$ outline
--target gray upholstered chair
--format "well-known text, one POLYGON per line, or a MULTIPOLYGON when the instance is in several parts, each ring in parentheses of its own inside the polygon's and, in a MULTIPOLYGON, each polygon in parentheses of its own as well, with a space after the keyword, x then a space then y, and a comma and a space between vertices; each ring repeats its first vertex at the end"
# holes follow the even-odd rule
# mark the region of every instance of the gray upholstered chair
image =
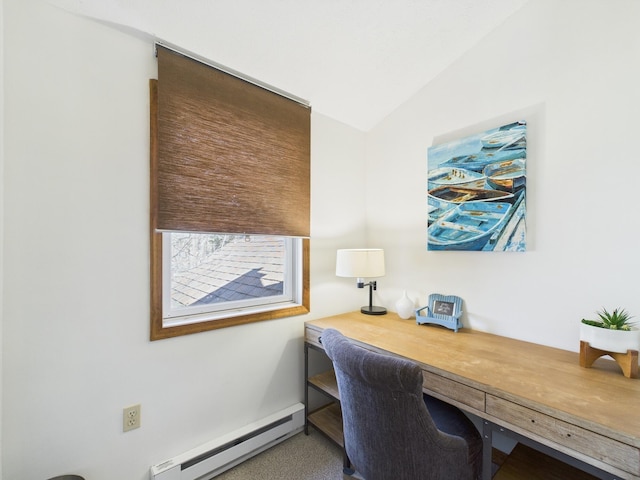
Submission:
POLYGON ((422 387, 423 376, 420 367, 409 360, 373 353, 355 345, 335 329, 327 329, 322 333, 321 341, 334 366, 337 380, 342 412, 346 454, 360 475, 367 480, 473 480, 481 478, 482 464, 482 438, 472 422, 456 407, 423 394, 422 387))

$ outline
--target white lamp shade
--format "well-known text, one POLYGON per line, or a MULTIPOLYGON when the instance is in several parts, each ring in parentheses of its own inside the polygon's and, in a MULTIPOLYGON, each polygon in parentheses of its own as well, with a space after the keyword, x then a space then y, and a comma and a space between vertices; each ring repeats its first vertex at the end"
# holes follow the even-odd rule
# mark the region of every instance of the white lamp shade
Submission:
POLYGON ((380 277, 385 275, 384 249, 340 249, 337 251, 336 266, 336 275, 342 277, 350 277, 363 278, 380 277))

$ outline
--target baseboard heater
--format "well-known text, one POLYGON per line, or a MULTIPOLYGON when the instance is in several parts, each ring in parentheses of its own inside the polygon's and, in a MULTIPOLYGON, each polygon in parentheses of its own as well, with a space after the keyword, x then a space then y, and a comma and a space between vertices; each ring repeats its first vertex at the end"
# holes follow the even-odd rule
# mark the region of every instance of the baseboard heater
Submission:
POLYGON ((302 430, 304 426, 304 405, 299 403, 244 427, 229 434, 200 446, 150 468, 150 480, 208 480, 235 466, 245 460, 288 438, 302 430))

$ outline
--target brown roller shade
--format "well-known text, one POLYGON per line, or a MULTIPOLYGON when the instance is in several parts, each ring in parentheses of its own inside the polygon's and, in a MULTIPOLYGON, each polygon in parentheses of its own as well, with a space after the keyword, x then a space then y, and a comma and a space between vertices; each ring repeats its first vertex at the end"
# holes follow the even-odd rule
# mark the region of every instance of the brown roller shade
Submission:
POLYGON ((310 108, 280 95, 158 45, 158 100, 156 198, 157 211, 156 226, 158 230, 259 234, 308 237, 310 221, 310 108))

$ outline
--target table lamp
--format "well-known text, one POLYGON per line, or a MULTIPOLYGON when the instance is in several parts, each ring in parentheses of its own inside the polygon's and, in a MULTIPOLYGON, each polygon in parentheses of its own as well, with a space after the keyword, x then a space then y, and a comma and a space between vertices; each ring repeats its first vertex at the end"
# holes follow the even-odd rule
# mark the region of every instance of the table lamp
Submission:
POLYGON ((364 283, 364 278, 380 277, 385 275, 384 249, 340 249, 337 251, 336 266, 336 275, 342 277, 353 277, 357 278, 357 288, 363 288, 369 285, 369 305, 361 307, 361 313, 371 315, 383 315, 387 313, 386 308, 372 305, 373 290, 377 289, 376 281, 369 281, 369 283, 364 283))

